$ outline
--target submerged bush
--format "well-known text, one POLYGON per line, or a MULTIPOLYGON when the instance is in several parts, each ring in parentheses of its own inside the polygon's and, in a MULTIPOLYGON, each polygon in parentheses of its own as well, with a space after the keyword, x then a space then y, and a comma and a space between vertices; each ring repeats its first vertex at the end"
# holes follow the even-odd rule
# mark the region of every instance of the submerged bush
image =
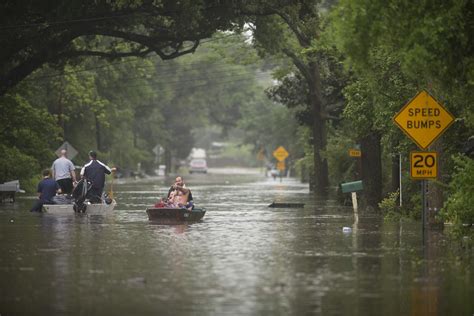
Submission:
POLYGON ((381 211, 384 216, 384 219, 388 221, 395 221, 400 219, 401 215, 399 209, 398 202, 399 194, 399 190, 397 190, 397 191, 389 193, 388 197, 384 198, 378 205, 381 211))
POLYGON ((455 164, 455 171, 449 186, 449 197, 441 213, 442 217, 446 220, 451 222, 455 225, 460 227, 463 226, 467 227, 474 223, 474 160, 462 155, 458 155, 453 157, 455 164))

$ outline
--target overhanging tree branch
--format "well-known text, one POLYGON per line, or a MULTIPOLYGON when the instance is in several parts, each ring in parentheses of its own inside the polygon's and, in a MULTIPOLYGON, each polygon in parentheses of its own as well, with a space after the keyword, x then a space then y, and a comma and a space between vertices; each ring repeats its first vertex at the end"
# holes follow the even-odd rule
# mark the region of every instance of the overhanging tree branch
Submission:
POLYGON ((145 57, 154 50, 148 48, 148 49, 136 51, 120 52, 105 52, 101 51, 81 50, 72 50, 63 52, 57 55, 58 58, 70 58, 84 56, 91 56, 114 59, 125 57, 145 57))
POLYGON ((307 66, 304 62, 304 61, 297 57, 295 53, 289 49, 283 47, 282 52, 289 57, 300 72, 305 78, 310 83, 313 79, 311 74, 307 66))

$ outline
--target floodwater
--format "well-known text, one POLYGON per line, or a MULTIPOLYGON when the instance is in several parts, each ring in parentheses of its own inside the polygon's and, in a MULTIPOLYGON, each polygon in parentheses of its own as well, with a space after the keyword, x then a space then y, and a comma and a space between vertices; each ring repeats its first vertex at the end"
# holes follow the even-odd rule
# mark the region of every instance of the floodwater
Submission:
POLYGON ((213 174, 185 176, 185 180, 192 190, 196 204, 208 210, 202 222, 185 225, 159 225, 148 220, 145 209, 165 194, 173 179, 128 180, 114 184, 114 194, 118 203, 115 211, 105 216, 31 214, 28 210, 34 197, 20 197, 15 204, 5 203, 0 205, 0 315, 324 315, 474 315, 474 280, 472 259, 461 258, 453 251, 440 231, 429 233, 423 248, 420 222, 385 223, 375 215, 355 216, 351 208, 337 206, 333 200, 322 203, 313 200, 306 185, 294 179, 274 180, 255 173, 239 174, 224 174, 222 170, 213 174), (266 207, 273 201, 306 203, 305 209, 275 208, 266 207), (343 227, 349 227, 351 232, 343 232, 343 227))

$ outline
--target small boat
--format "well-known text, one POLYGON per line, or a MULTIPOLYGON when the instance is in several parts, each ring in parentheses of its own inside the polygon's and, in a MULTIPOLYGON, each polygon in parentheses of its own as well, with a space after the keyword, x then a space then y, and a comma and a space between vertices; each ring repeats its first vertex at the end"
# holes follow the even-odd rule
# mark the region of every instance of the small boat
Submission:
POLYGON ((304 208, 304 203, 284 202, 273 202, 267 207, 276 208, 304 208))
POLYGON ((148 215, 149 220, 158 221, 164 224, 170 224, 192 222, 196 222, 202 219, 207 211, 203 208, 195 208, 190 210, 183 208, 147 208, 146 211, 148 215))
MULTIPOLYGON (((117 204, 115 200, 111 200, 113 201, 109 204, 105 203, 92 204, 84 203, 85 209, 82 213, 93 215, 102 215, 112 211, 117 204)), ((54 214, 72 214, 77 212, 74 209, 74 204, 44 204, 43 207, 43 213, 54 214)))

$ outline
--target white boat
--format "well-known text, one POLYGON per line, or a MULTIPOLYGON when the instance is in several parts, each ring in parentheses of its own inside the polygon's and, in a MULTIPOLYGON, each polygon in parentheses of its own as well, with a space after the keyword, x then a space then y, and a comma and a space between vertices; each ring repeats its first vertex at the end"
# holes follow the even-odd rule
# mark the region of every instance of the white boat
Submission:
MULTIPOLYGON (((104 203, 94 204, 85 204, 86 206, 85 214, 96 215, 103 215, 113 211, 116 204, 117 204, 115 200, 112 200, 112 203, 108 204, 104 203)), ((57 215, 66 214, 71 214, 75 213, 73 206, 73 204, 44 204, 43 207, 43 213, 54 214, 59 214, 57 215)))

